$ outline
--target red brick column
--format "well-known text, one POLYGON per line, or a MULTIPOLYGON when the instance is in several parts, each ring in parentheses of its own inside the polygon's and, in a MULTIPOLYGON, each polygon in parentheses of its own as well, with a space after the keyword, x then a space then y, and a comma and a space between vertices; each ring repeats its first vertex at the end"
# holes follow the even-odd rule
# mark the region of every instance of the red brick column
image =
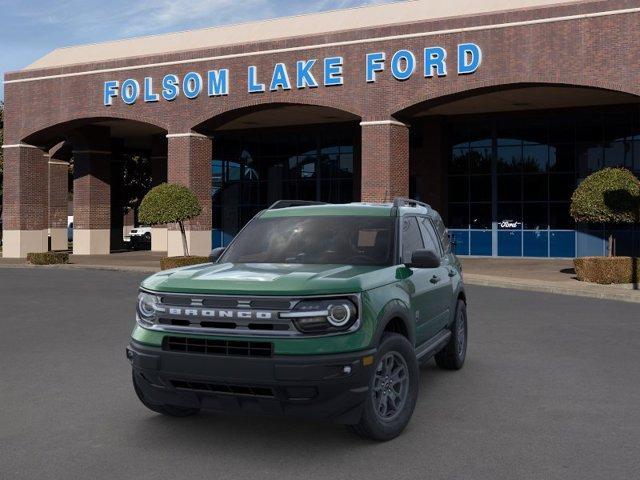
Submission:
POLYGON ((47 162, 48 157, 43 150, 35 146, 24 144, 3 146, 4 162, 3 193, 3 258, 24 258, 29 253, 44 252, 48 250, 47 228, 48 220, 47 207, 48 203, 47 186, 48 171, 47 162))
POLYGON ((110 254, 111 218, 111 162, 112 154, 109 142, 109 130, 101 127, 88 127, 79 132, 73 141, 74 177, 74 218, 73 253, 80 255, 110 254))
POLYGON ((49 158, 48 167, 49 177, 48 188, 49 210, 49 233, 51 241, 50 246, 52 250, 68 250, 67 223, 68 210, 67 208, 68 198, 68 178, 69 164, 68 162, 71 152, 66 149, 63 142, 49 151, 49 158))
MULTIPOLYGON (((155 135, 152 139, 152 145, 150 157, 152 180, 152 187, 167 182, 167 139, 165 135, 155 135)), ((152 227, 151 232, 152 237, 151 246, 151 250, 155 252, 166 252, 168 248, 167 240, 168 236, 167 225, 158 225, 152 227)))
MULTIPOLYGON (((211 189, 212 185, 211 169, 212 149, 212 140, 206 136, 191 132, 185 133, 168 134, 168 183, 179 184, 189 187, 198 198, 203 210, 202 214, 185 225, 190 255, 209 255, 211 248, 212 209, 211 189)), ((170 225, 168 233, 168 256, 179 256, 184 255, 181 237, 177 225, 170 225)))
POLYGON ((361 121, 362 135, 362 147, 361 200, 365 202, 379 202, 390 201, 399 196, 408 196, 409 190, 409 131, 408 126, 394 120, 387 120, 383 121, 361 121))

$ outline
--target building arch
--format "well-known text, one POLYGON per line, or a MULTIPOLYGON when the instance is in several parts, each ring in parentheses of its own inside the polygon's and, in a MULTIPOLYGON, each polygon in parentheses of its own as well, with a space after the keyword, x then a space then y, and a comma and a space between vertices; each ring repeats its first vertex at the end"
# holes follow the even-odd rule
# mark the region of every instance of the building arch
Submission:
POLYGON ((409 119, 421 110, 427 109, 489 94, 499 92, 522 90, 534 88, 538 89, 542 88, 597 92, 601 94, 614 93, 621 99, 625 97, 630 100, 635 97, 640 98, 640 89, 635 89, 628 85, 624 86, 605 81, 592 82, 588 83, 556 81, 558 82, 549 82, 547 78, 536 81, 518 81, 503 83, 498 82, 494 83, 479 82, 469 89, 469 85, 452 84, 440 90, 436 96, 430 96, 424 92, 417 92, 410 98, 392 108, 392 116, 401 119, 409 119))
POLYGON ((73 118, 39 128, 25 134, 19 141, 31 145, 37 146, 45 150, 49 150, 62 141, 69 141, 83 129, 90 127, 102 127, 109 130, 111 135, 121 138, 150 135, 159 135, 166 134, 167 130, 166 125, 160 125, 143 121, 130 116, 104 116, 73 118))
POLYGON ((258 102, 248 101, 233 105, 233 107, 199 118, 191 128, 196 133, 209 134, 220 128, 244 128, 236 122, 243 117, 254 117, 251 121, 257 126, 284 126, 288 124, 305 124, 334 123, 344 121, 360 121, 361 117, 360 113, 345 109, 338 101, 330 101, 318 102, 311 100, 307 101, 280 101, 276 102, 270 101, 264 101, 258 102), (278 121, 273 125, 266 125, 269 121, 266 117, 272 113, 278 113, 278 121), (260 117, 254 122, 256 116, 260 117))

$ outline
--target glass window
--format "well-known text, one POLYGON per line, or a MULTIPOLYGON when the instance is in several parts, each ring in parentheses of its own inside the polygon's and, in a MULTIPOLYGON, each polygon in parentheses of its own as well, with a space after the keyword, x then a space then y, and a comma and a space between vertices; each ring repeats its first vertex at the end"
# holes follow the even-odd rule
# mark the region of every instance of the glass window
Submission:
POLYGON ((553 144, 560 143, 568 143, 573 144, 575 141, 575 126, 573 122, 567 120, 564 116, 558 115, 551 118, 549 129, 549 142, 553 144))
MULTIPOLYGON (((522 254, 532 256, 559 255, 557 240, 567 230, 575 229, 575 224, 569 214, 570 199, 578 181, 606 166, 619 166, 629 168, 640 175, 640 106, 616 105, 608 107, 585 108, 510 114, 506 112, 483 116, 482 121, 451 121, 448 125, 449 138, 455 139, 451 146, 455 165, 449 171, 448 221, 451 228, 472 229, 468 234, 469 241, 463 250, 471 253, 489 250, 482 235, 496 222, 501 231, 499 237, 502 246, 490 245, 493 251, 518 255, 519 240, 525 244, 522 254), (497 196, 497 205, 492 205, 494 189, 497 196), (452 170, 467 178, 454 178, 452 170), (525 234, 518 232, 523 229, 530 232, 525 234)), ((573 248, 572 240, 566 246, 573 248)), ((562 238, 570 239, 572 235, 566 235, 562 238)))
POLYGON ((547 172, 548 154, 549 149, 547 145, 527 145, 525 144, 523 148, 523 170, 525 173, 547 172))
POLYGON ((577 144, 576 147, 578 168, 581 177, 585 177, 594 172, 602 168, 604 162, 603 157, 604 152, 602 144, 597 145, 589 144, 577 144))
POLYGON ((548 205, 545 201, 540 203, 527 203, 523 204, 523 228, 533 230, 546 230, 548 227, 548 205))
POLYGON ((470 229, 490 229, 492 226, 492 212, 491 203, 486 203, 478 204, 474 203, 470 205, 470 229))
POLYGON ((470 201, 475 202, 490 202, 492 198, 492 179, 491 175, 473 175, 469 177, 470 187, 470 201))
POLYGON ((468 173, 469 148, 454 148, 452 151, 451 162, 450 160, 448 171, 449 174, 464 174, 468 173))
POLYGON ((214 228, 223 232, 225 238, 233 236, 254 213, 283 198, 293 199, 316 200, 345 203, 353 201, 353 174, 355 158, 353 142, 357 125, 328 126, 305 128, 291 128, 272 130, 257 130, 238 132, 224 132, 216 134, 214 151, 217 158, 212 163, 212 206, 214 210, 214 228), (325 149, 326 155, 319 155, 320 149, 325 149))
POLYGON ((465 203, 463 204, 449 204, 448 211, 448 223, 450 228, 469 228, 469 205, 465 203))
POLYGON ((491 147, 490 146, 486 147, 475 147, 470 149, 469 156, 469 168, 471 173, 484 173, 488 174, 491 173, 491 147))
POLYGON ((497 220, 499 229, 514 230, 519 230, 522 226, 522 203, 500 203, 499 201, 497 208, 498 212, 498 216, 497 220))
POLYGON ((450 202, 464 202, 468 201, 469 195, 469 178, 466 176, 451 176, 448 180, 448 196, 450 202))
POLYGON ((428 250, 432 250, 439 255, 442 256, 442 250, 438 239, 431 223, 429 219, 425 217, 420 217, 419 222, 423 238, 424 248, 428 250))
POLYGON ((438 214, 433 219, 434 227, 435 225, 437 235, 440 239, 440 241, 445 253, 449 253, 451 249, 450 243, 449 234, 442 219, 438 214))
POLYGON ((549 177, 549 196, 550 200, 563 201, 568 201, 571 197, 572 194, 575 189, 575 176, 568 174, 551 174, 549 177))
POLYGON ((549 170, 555 172, 574 172, 576 167, 575 164, 575 144, 571 143, 572 144, 557 144, 551 147, 549 153, 549 170))
POLYGON ((497 181, 497 195, 499 201, 520 201, 522 197, 522 175, 499 175, 497 181))
POLYGON ((421 234, 418 225, 416 217, 408 217, 403 219, 402 228, 402 263, 411 263, 413 251, 424 248, 421 234))
POLYGON ((632 167, 633 163, 632 158, 633 151, 632 150, 633 145, 631 141, 616 141, 605 145, 604 148, 604 165, 608 167, 632 167))
POLYGON ((570 205, 567 201, 566 203, 551 203, 549 207, 549 224, 551 229, 570 229, 574 228, 574 223, 570 216, 570 205))
MULTIPOLYGON (((259 218, 250 223, 236 238, 233 244, 223 255, 220 262, 245 263, 327 264, 370 265, 391 265, 394 260, 394 251, 393 244, 395 219, 389 217, 308 216, 306 217, 287 217, 259 218)), ((420 236, 415 218, 413 218, 416 233, 420 236)))
POLYGON ((497 171, 500 173, 520 173, 522 169, 522 146, 500 146, 497 150, 497 162, 498 160, 497 171))
POLYGON ((531 175, 523 175, 523 199, 527 201, 544 201, 548 200, 548 175, 544 174, 535 174, 531 175))

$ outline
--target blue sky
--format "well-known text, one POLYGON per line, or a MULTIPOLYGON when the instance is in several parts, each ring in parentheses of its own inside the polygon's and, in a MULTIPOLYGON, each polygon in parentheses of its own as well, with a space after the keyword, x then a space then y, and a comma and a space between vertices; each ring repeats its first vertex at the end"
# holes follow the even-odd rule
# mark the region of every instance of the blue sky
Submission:
MULTIPOLYGON (((387 3, 391 0, 323 0, 307 1, 285 0, 129 0, 63 0, 59 1, 41 0, 0 0, 0 76, 9 71, 19 70, 50 51, 59 47, 198 28, 261 19, 370 4, 387 3)), ((4 89, 0 83, 0 99, 4 99, 4 89)))

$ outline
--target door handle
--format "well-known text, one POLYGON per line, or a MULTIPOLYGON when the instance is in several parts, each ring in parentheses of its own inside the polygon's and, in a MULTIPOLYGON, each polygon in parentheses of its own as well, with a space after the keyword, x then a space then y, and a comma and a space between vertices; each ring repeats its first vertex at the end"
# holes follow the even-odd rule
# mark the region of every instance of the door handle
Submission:
POLYGON ((437 284, 442 279, 439 276, 435 275, 433 275, 431 279, 428 281, 433 284, 437 284))

